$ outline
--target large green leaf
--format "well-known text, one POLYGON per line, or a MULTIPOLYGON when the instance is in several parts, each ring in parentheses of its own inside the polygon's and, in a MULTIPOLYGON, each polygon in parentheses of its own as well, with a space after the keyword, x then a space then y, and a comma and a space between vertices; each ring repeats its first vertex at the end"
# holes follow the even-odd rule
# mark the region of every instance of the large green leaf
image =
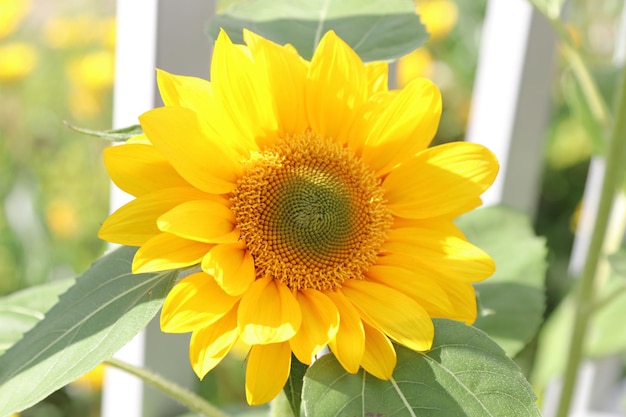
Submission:
POLYGON ((306 416, 345 417, 362 416, 477 417, 492 416, 523 417, 540 416, 531 387, 524 378, 516 364, 506 356, 505 352, 482 331, 455 321, 435 319, 435 338, 432 351, 421 353, 397 346, 398 363, 390 381, 382 381, 361 370, 356 374, 348 374, 331 354, 322 357, 309 368, 304 379, 303 402, 306 416))
POLYGON ((0 355, 18 340, 31 328, 44 317, 44 315, 58 300, 58 296, 66 290, 75 282, 72 278, 60 281, 39 285, 16 292, 4 297, 0 298, 0 355))
POLYGON ((545 240, 535 235, 527 215, 504 207, 489 207, 473 211, 465 215, 458 220, 459 225, 470 241, 491 255, 496 264, 496 273, 487 280, 475 285, 479 299, 479 316, 474 326, 481 329, 502 346, 511 357, 515 356, 536 333, 542 321, 545 304, 544 283, 547 266, 545 240))
POLYGON ((614 276, 607 283, 599 298, 602 306, 595 311, 591 321, 591 327, 589 332, 588 349, 588 355, 596 357, 606 356, 618 353, 626 352, 626 334, 623 321, 626 316, 626 283, 622 276, 614 276), (605 300, 604 304, 601 300, 605 300))
POLYGON ((288 379, 284 389, 284 393, 290 406, 294 416, 299 416, 301 407, 301 399, 303 380, 305 374, 308 367, 307 365, 302 363, 292 354, 290 371, 288 379))
MULTIPOLYGON (((598 304, 592 312, 587 333, 585 352, 586 357, 601 357, 626 352, 626 334, 623 330, 623 320, 626 315, 626 291, 623 278, 619 276, 612 276, 596 298, 598 304)), ((539 335, 531 381, 539 389, 543 389, 550 380, 564 373, 568 356, 562 353, 569 351, 574 322, 576 318, 576 287, 561 302, 546 321, 539 335)))
POLYGON ((572 292, 560 302, 560 303, 550 315, 543 326, 538 337, 537 349, 530 379, 533 385, 539 391, 543 390, 550 380, 564 371, 567 359, 565 352, 568 352, 576 310, 576 305, 572 292))
POLYGON ((295 46, 302 56, 309 59, 324 33, 332 29, 355 50, 364 61, 390 60, 408 53, 421 46, 429 37, 416 12, 412 2, 405 0, 252 0, 236 3, 208 23, 208 34, 215 40, 221 27, 225 30, 234 42, 243 43, 242 30, 246 28, 280 44, 290 43, 295 46))
POLYGON ((0 357, 0 416, 4 417, 27 408, 94 367, 111 356, 147 325, 159 309, 177 274, 173 272, 134 275, 129 271, 135 248, 121 247, 103 257, 77 279, 76 284, 63 294, 41 321, 0 357))
POLYGON ((626 247, 622 247, 616 252, 608 256, 608 260, 613 271, 616 274, 624 278, 626 277, 626 247))

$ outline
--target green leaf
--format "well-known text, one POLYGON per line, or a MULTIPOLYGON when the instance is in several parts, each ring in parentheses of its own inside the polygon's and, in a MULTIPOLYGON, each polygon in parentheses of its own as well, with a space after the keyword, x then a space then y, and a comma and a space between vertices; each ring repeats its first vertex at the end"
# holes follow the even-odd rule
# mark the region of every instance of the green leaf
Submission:
POLYGON ((362 370, 355 374, 348 374, 332 355, 326 355, 314 363, 307 372, 304 380, 303 401, 306 416, 346 417, 361 416, 408 416, 431 417, 493 416, 522 417, 540 416, 532 390, 515 363, 507 357, 504 351, 481 331, 456 321, 435 319, 435 338, 432 351, 419 353, 396 345, 398 363, 390 381, 380 380, 362 370))
POLYGON ((544 283, 547 266, 545 239, 535 236, 528 215, 503 207, 488 207, 473 211, 459 218, 458 224, 471 242, 487 252, 496 262, 496 271, 493 276, 482 282, 475 285, 479 300, 479 316, 474 326, 486 332, 492 338, 513 358, 534 336, 542 322, 545 305, 544 283))
POLYGON ((364 61, 391 60, 406 54, 420 47, 429 37, 415 10, 415 6, 409 1, 401 0, 251 0, 234 4, 208 23, 208 33, 213 39, 217 38, 220 28, 224 29, 235 43, 243 43, 242 30, 246 28, 280 44, 292 43, 303 57, 310 59, 323 34, 330 30, 334 31, 355 50, 364 61))
POLYGON ((610 264, 613 271, 618 275, 622 277, 626 277, 626 248, 623 247, 616 252, 608 256, 608 260, 610 264))
POLYGON ((566 365, 567 355, 563 353, 568 351, 568 347, 571 337, 575 314, 576 305, 572 292, 566 296, 550 315, 543 326, 538 336, 537 349, 530 379, 533 385, 539 391, 543 390, 550 380, 557 375, 562 374, 566 365))
POLYGON ((301 363, 292 353, 290 375, 284 388, 284 392, 291 407, 294 416, 299 416, 301 407, 301 396, 304 376, 308 367, 308 365, 301 363))
MULTIPOLYGON (((593 311, 588 330, 585 357, 602 357, 626 351, 626 334, 623 330, 623 320, 626 315, 626 288, 622 277, 613 276, 608 281, 597 297, 600 302, 593 311)), ((575 287, 561 302, 546 321, 539 335, 531 380, 536 389, 543 389, 551 379, 564 373, 567 357, 562 353, 568 351, 576 315, 575 287)))
POLYGON ((76 284, 64 293, 41 321, 0 357, 0 417, 22 410, 36 403, 51 393, 87 372, 112 355, 141 331, 154 316, 162 304, 164 297, 171 288, 177 275, 176 271, 153 274, 131 275, 130 267, 136 248, 122 247, 113 251, 96 262, 76 280, 76 284))
POLYGON ((623 277, 613 276, 607 283, 598 299, 606 301, 594 313, 591 321, 588 344, 588 355, 598 357, 607 356, 618 353, 626 352, 626 332, 624 332, 624 326, 623 321, 626 316, 626 284, 623 277))
POLYGON ((104 131, 94 130, 82 128, 72 125, 65 121, 65 123, 68 127, 80 133, 104 139, 115 142, 124 142, 133 137, 144 133, 140 125, 134 125, 127 127, 116 129, 104 131))
POLYGON ((58 300, 58 296, 66 290, 75 282, 72 278, 64 280, 40 285, 28 288, 11 294, 0 299, 0 355, 16 342, 25 333, 44 317, 44 315, 58 300))

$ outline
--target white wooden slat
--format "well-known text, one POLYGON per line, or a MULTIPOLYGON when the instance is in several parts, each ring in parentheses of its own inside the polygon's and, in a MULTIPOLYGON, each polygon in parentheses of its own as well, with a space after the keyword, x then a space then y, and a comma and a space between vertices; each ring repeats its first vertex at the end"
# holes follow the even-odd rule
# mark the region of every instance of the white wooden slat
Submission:
POLYGON ((527 0, 489 0, 483 30, 466 140, 484 144, 496 154, 501 165, 501 170, 494 184, 482 197, 486 205, 502 203, 533 215, 537 205, 541 171, 543 143, 550 110, 550 87, 553 81, 555 35, 543 17, 533 10, 527 0))
MULTIPOLYGON (((133 2, 118 0, 116 21, 117 25, 116 61, 114 93, 113 124, 115 128, 136 124, 136 116, 152 107, 154 94, 154 82, 148 74, 153 70, 156 47, 156 22, 157 0, 147 0, 140 2, 133 2)), ((127 415, 131 417, 140 416, 142 411, 142 385, 139 380, 119 370, 107 368, 103 387, 102 402, 102 417, 110 417, 127 415)), ((145 334, 142 332, 116 354, 116 357, 139 367, 144 364, 145 334)), ((130 200, 130 196, 113 186, 111 193, 111 211, 130 200)))
MULTIPOLYGON (((214 11, 214 0, 187 0, 183 3, 164 0, 150 0, 136 1, 117 0, 117 13, 116 83, 114 89, 113 125, 117 128, 136 124, 138 115, 160 104, 155 79, 157 67, 176 73, 199 76, 207 78, 210 58, 210 43, 204 32, 205 24, 214 11)), ((181 385, 193 388, 198 379, 192 373, 188 358, 189 335, 166 335, 160 332, 157 318, 147 328, 116 354, 119 359, 154 371, 181 385)), ((108 368, 103 389, 102 417, 162 417, 178 415, 186 411, 182 406, 160 392, 145 386, 138 379, 121 371, 108 368)), ((130 200, 129 196, 113 186, 111 197, 111 210, 115 209, 130 200)))

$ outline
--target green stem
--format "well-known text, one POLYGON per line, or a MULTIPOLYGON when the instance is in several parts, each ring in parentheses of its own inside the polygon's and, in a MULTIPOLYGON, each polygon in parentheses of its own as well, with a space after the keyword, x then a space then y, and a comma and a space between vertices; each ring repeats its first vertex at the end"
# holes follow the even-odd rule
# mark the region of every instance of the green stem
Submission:
MULTIPOLYGON (((558 410, 557 417, 568 417, 577 379, 578 370, 583 357, 585 340, 590 318, 594 309, 594 300, 595 280, 599 262, 601 257, 611 210, 616 190, 620 183, 623 175, 623 167, 622 163, 626 149, 626 117, 617 117, 608 145, 606 156, 606 164, 598 209, 584 268, 581 276, 576 295, 577 307, 570 348, 558 410)), ((626 115, 626 67, 624 65, 621 76, 621 85, 617 93, 617 105, 615 115, 626 115)))
POLYGON ((228 416, 213 406, 204 399, 196 394, 186 389, 159 375, 145 369, 130 364, 114 358, 105 361, 106 364, 124 371, 137 377, 175 399, 187 407, 192 411, 206 417, 226 417, 228 416))

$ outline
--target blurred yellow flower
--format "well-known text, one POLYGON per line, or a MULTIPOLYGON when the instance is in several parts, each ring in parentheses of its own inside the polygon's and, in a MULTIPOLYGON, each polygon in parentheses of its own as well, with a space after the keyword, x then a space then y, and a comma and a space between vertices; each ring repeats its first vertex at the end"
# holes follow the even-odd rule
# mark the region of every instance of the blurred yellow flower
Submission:
POLYGON ((0 7, 0 39, 5 38, 14 32, 25 16, 29 11, 31 7, 31 0, 2 0, 0 7))
POLYGON ((34 47, 29 44, 21 42, 14 42, 0 46, 0 81, 11 82, 21 80, 30 73, 36 64, 37 60, 37 53, 34 47))
POLYGON ((433 63, 432 57, 429 50, 424 47, 422 47, 400 58, 397 63, 396 76, 398 87, 402 88, 408 84, 413 80, 420 77, 430 77, 432 71, 433 63))
POLYGON ((70 62, 67 69, 68 77, 72 86, 69 93, 69 105, 70 111, 74 117, 81 119, 90 118, 94 117, 100 113, 103 103, 103 94, 112 87, 114 79, 114 52, 111 50, 100 50, 76 59, 70 62))
POLYGON ((88 14, 85 14, 73 17, 55 17, 48 20, 43 30, 44 40, 51 46, 55 48, 67 48, 89 44, 98 39, 98 33, 99 21, 97 17, 88 14))
POLYGON ((77 88, 73 88, 69 91, 68 102, 69 109, 73 118, 78 119, 88 119, 96 117, 102 111, 102 98, 100 93, 89 90, 77 88))
POLYGON ((92 391, 98 391, 102 388, 105 370, 105 366, 101 364, 97 366, 97 367, 83 375, 74 381, 73 380, 72 385, 78 386, 92 391))
POLYGON ((78 230, 78 214, 74 205, 66 199, 58 198, 51 201, 46 208, 46 219, 49 230, 57 237, 64 239, 74 237, 78 230))
POLYGON ((114 78, 114 52, 106 50, 95 51, 84 56, 71 61, 68 67, 68 74, 72 83, 83 88, 97 91, 109 88, 112 86, 114 78))
POLYGON ((458 18, 458 9, 455 2, 448 0, 415 0, 417 11, 421 18, 422 22, 426 27, 430 35, 430 40, 435 41, 443 38, 453 29, 457 22, 458 18))

